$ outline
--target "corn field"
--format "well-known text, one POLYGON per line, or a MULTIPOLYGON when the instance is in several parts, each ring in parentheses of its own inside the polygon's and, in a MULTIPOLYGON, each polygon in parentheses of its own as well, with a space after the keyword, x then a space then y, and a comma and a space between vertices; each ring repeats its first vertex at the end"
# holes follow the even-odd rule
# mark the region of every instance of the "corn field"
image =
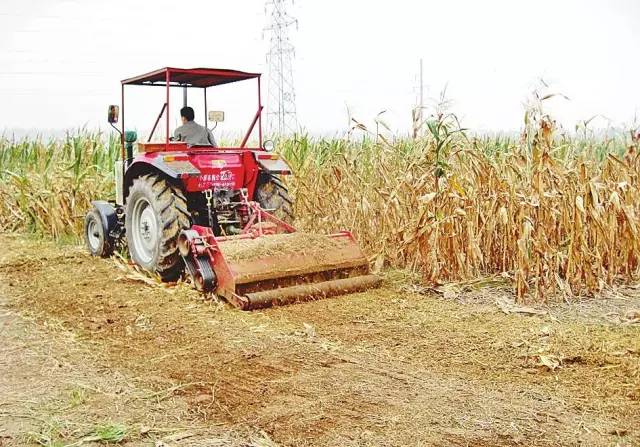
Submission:
MULTIPOLYGON (((640 272, 640 238, 637 218, 640 214, 640 188, 638 156, 639 134, 632 132, 612 138, 561 135, 550 118, 534 108, 525 117, 525 127, 520 138, 468 136, 452 114, 436 113, 425 124, 425 134, 417 139, 396 139, 369 132, 363 124, 354 125, 356 132, 343 139, 313 139, 302 136, 280 141, 279 149, 295 170, 288 183, 296 201, 297 226, 306 231, 330 232, 340 229, 352 230, 372 259, 385 265, 419 272, 427 284, 497 275, 510 279, 520 301, 553 301, 594 294, 608 286, 636 281, 640 272)), ((81 236, 82 218, 92 199, 113 197, 113 165, 119 151, 117 142, 98 133, 80 132, 55 142, 0 140, 0 227, 5 231, 28 231, 56 238, 81 236)))
POLYGON ((81 235, 84 215, 91 201, 99 197, 111 197, 113 193, 113 164, 121 152, 115 138, 104 139, 101 134, 81 131, 73 135, 68 135, 63 140, 44 143, 39 139, 14 142, 0 138, 0 202, 2 206, 0 213, 0 228, 4 231, 28 231, 52 237, 56 239, 81 235))

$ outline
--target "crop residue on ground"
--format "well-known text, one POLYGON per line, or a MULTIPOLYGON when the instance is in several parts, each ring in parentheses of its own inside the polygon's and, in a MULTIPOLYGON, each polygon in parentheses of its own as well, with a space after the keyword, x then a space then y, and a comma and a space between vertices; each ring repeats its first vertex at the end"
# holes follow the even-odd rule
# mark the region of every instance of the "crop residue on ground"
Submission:
MULTIPOLYGON (((0 275, 4 279, 1 292, 12 310, 89 346, 110 371, 124 371, 158 396, 177 396, 187 404, 189 417, 182 424, 216 423, 229 432, 258 427, 274 442, 284 445, 413 445, 438 443, 442 445, 541 445, 633 445, 640 440, 637 423, 640 418, 638 370, 640 366, 640 326, 624 316, 639 303, 632 293, 606 299, 610 306, 599 312, 605 320, 583 320, 567 308, 545 308, 541 313, 520 313, 521 306, 496 306, 496 299, 510 294, 503 286, 469 292, 477 283, 447 289, 447 299, 417 287, 408 289, 406 278, 387 276, 387 285, 379 290, 249 313, 204 301, 188 287, 160 288, 126 277, 113 261, 89 258, 80 247, 62 247, 18 237, 3 236, 0 241, 7 250, 0 258, 0 275), (619 313, 620 320, 606 316, 619 313)), ((66 346, 59 344, 56 355, 64 358, 66 346)), ((138 413, 127 424, 139 424, 142 416, 138 413)))

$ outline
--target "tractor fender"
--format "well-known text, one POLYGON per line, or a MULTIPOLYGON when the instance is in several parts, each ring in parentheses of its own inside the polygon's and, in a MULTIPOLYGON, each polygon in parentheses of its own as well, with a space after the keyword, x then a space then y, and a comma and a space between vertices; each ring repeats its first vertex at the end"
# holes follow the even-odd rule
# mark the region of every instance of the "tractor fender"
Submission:
POLYGON ((272 174, 287 175, 292 173, 291 169, 288 164, 281 155, 262 151, 254 151, 254 156, 259 167, 262 172, 266 172, 272 174))
POLYGON ((98 213, 100 217, 104 233, 102 233, 108 237, 112 231, 116 228, 118 223, 118 219, 115 208, 110 202, 97 200, 91 202, 94 208, 98 213))
POLYGON ((198 176, 201 171, 190 163, 165 161, 165 157, 161 156, 147 157, 134 160, 128 167, 125 173, 124 184, 124 197, 127 197, 129 189, 133 183, 134 179, 143 175, 150 174, 158 174, 175 183, 179 182, 183 177, 198 176))

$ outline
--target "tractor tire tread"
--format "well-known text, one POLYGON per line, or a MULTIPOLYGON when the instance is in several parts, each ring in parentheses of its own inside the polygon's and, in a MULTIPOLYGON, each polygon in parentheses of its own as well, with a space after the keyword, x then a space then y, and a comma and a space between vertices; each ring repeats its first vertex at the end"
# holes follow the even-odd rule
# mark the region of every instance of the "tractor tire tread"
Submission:
POLYGON ((293 223, 294 219, 293 205, 293 201, 290 196, 287 189, 279 178, 270 173, 262 173, 257 183, 255 197, 261 207, 268 209, 275 209, 274 215, 288 223, 293 223), (265 187, 271 183, 271 188, 265 187))
POLYGON ((177 250, 177 240, 181 231, 190 226, 190 215, 186 212, 187 206, 186 198, 180 189, 169 182, 161 176, 148 174, 135 179, 132 189, 140 182, 146 183, 150 187, 151 199, 156 203, 152 204, 159 214, 161 233, 160 245, 154 267, 156 272, 164 280, 173 280, 178 279, 182 272, 183 268, 182 260, 177 250))

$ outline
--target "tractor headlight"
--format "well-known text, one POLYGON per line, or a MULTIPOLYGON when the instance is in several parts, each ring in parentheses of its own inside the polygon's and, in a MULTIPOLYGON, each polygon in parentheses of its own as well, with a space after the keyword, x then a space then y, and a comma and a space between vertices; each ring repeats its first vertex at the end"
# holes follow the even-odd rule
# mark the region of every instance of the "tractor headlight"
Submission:
POLYGON ((265 140, 263 144, 263 149, 268 152, 272 152, 275 148, 275 145, 273 141, 271 140, 265 140))

